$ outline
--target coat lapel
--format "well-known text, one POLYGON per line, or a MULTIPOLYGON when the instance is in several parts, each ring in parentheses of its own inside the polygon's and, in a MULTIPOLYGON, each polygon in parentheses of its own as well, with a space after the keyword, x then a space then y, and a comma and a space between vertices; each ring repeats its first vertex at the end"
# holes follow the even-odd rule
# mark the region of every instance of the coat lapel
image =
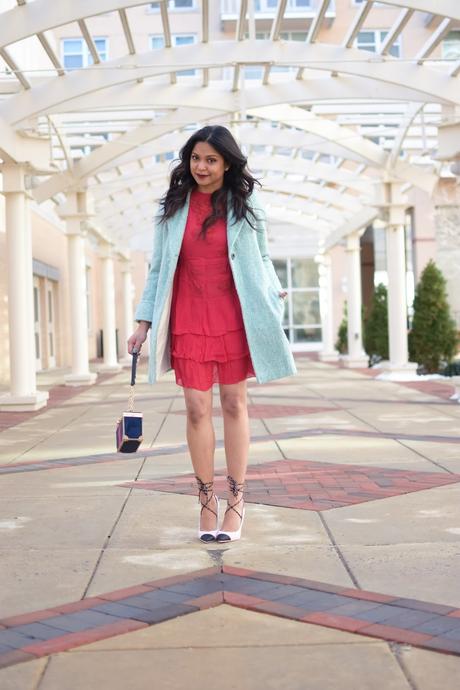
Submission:
POLYGON ((189 210, 190 200, 190 193, 189 191, 184 205, 173 217, 168 224, 169 231, 172 233, 171 246, 171 252, 174 254, 180 252, 189 210))

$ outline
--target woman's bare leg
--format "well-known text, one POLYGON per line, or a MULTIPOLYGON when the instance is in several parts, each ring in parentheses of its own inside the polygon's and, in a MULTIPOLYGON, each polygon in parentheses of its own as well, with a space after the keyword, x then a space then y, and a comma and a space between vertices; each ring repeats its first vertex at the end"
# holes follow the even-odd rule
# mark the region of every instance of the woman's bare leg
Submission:
MULTIPOLYGON (((202 391, 190 388, 184 388, 184 395, 187 412, 187 423, 186 430, 187 440, 195 476, 205 484, 214 481, 214 464, 215 436, 212 421, 212 387, 207 391, 202 391)), ((202 510, 200 529, 203 531, 216 529, 216 519, 210 510, 202 510)), ((215 501, 212 497, 212 488, 207 495, 205 491, 199 491, 199 499, 203 505, 210 499, 209 508, 216 510, 215 501)))
MULTIPOLYGON (((220 395, 224 424, 224 442, 226 455, 227 473, 238 484, 243 484, 245 479, 247 466, 250 436, 247 403, 247 380, 233 384, 220 384, 220 395)), ((229 510, 226 514, 220 530, 225 531, 235 531, 239 529, 240 520, 235 511, 229 510)), ((229 505, 234 505, 243 497, 240 490, 235 496, 229 489, 228 496, 229 505)), ((242 501, 236 508, 240 514, 243 506, 242 501)))

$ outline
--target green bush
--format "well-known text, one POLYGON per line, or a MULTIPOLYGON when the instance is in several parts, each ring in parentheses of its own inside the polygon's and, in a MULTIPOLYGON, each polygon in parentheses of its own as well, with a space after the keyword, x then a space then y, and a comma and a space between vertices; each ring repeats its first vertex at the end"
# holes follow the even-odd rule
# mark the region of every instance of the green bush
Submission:
POLYGON ((415 291, 414 308, 414 313, 411 332, 409 334, 409 344, 410 360, 418 363, 426 373, 435 373, 452 360, 456 353, 458 341, 458 336, 455 323, 451 317, 446 290, 446 282, 441 272, 436 266, 434 262, 430 260, 423 272, 415 291))
POLYGON ((364 348, 369 357, 370 364, 383 360, 387 360, 389 356, 388 325, 388 305, 387 290, 386 286, 381 283, 375 287, 369 314, 365 323, 364 334, 364 348))
POLYGON ((337 336, 337 340, 335 344, 335 349, 341 354, 348 354, 348 325, 347 306, 347 302, 344 302, 344 306, 343 317, 339 327, 337 336))

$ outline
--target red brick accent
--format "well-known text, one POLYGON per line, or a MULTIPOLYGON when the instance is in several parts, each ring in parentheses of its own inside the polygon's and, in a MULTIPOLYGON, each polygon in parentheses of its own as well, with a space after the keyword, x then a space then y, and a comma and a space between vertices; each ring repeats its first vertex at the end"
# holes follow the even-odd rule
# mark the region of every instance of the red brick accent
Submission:
POLYGON ((2 619, 0 622, 2 626, 9 627, 17 626, 34 622, 37 622, 52 617, 56 616, 56 610, 52 609, 46 609, 46 610, 30 612, 9 617, 2 619))
POLYGON ((362 590, 350 589, 343 589, 341 593, 344 596, 365 600, 373 601, 379 603, 386 603, 390 602, 395 601, 398 597, 372 592, 362 590))
POLYGON ((303 614, 302 610, 296 607, 287 604, 283 604, 279 602, 267 602, 259 604, 253 608, 260 612, 266 613, 282 617, 296 620, 300 620, 300 616, 303 614))
POLYGON ((376 623, 363 628, 360 628, 359 633, 365 635, 408 644, 420 645, 425 642, 433 638, 433 636, 425 634, 386 625, 376 623))
POLYGON ((115 601, 139 594, 147 593, 152 591, 155 587, 142 584, 122 589, 116 590, 112 592, 98 595, 100 599, 111 601, 115 601))
POLYGON ((88 644, 97 641, 143 628, 148 627, 148 623, 127 619, 121 621, 80 632, 66 634, 57 638, 45 641, 41 641, 23 648, 24 652, 38 656, 43 656, 64 651, 71 648, 88 644))
POLYGON ((257 608, 260 604, 264 604, 266 600, 241 593, 224 591, 223 594, 224 599, 224 603, 232 605, 239 608, 249 609, 253 609, 257 608))
POLYGON ((316 612, 304 616, 299 620, 314 624, 318 624, 323 626, 350 632, 355 632, 367 626, 369 622, 356 619, 347 616, 335 615, 329 614, 325 612, 316 612))
POLYGON ((218 592, 213 592, 194 599, 188 600, 184 603, 189 606, 196 606, 202 610, 214 607, 224 603, 224 592, 220 591, 216 591, 218 592))
MULTIPOLYGON (((438 472, 419 472, 407 470, 396 470, 372 466, 350 465, 317 462, 306 460, 286 459, 250 466, 247 472, 245 502, 308 510, 321 511, 335 508, 408 493, 460 482, 460 474, 450 474, 438 472)), ((125 482, 119 486, 189 495, 196 495, 196 479, 191 473, 186 475, 172 476, 152 481, 125 482)), ((218 493, 226 489, 226 472, 221 470, 215 474, 215 486, 218 493)))

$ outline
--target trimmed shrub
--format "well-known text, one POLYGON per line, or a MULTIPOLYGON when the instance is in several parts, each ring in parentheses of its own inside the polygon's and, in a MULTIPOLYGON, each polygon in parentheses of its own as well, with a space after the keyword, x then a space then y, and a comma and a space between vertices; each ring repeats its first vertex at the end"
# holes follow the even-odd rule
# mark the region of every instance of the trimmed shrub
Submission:
POLYGON ((446 290, 446 282, 441 272, 431 259, 421 276, 415 292, 412 328, 409 334, 409 344, 410 360, 418 363, 426 373, 437 373, 442 365, 444 366, 452 360, 456 353, 458 342, 458 336, 455 323, 451 317, 446 290))
POLYGON ((341 354, 348 354, 348 327, 347 306, 347 302, 344 302, 344 306, 343 317, 339 327, 337 336, 337 340, 335 344, 335 349, 341 354))
POLYGON ((381 283, 375 287, 369 314, 368 318, 366 319, 364 333, 364 347, 369 357, 370 365, 381 360, 387 360, 389 356, 388 325, 388 304, 387 289, 385 285, 381 283))

